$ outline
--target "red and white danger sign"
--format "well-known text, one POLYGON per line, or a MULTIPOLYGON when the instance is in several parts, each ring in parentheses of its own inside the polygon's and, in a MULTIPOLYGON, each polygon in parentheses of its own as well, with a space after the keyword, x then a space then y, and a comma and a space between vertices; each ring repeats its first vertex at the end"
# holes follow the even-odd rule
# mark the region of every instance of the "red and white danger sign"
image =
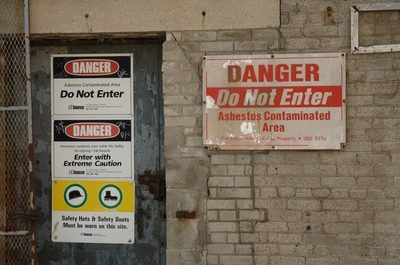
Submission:
POLYGON ((340 149, 345 140, 345 54, 337 53, 333 54, 261 55, 233 56, 206 56, 203 61, 204 133, 204 145, 209 148, 232 149, 340 149))

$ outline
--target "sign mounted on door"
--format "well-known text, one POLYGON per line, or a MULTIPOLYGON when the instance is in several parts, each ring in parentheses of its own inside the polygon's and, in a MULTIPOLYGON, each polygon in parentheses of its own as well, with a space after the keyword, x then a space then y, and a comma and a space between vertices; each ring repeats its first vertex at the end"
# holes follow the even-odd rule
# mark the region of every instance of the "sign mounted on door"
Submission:
POLYGON ((133 87, 133 54, 105 54, 95 55, 91 54, 81 55, 76 54, 74 55, 52 55, 51 62, 53 71, 51 79, 52 83, 52 110, 54 115, 109 115, 113 114, 120 115, 133 115, 132 95, 133 87))
POLYGON ((52 129, 51 133, 52 139, 51 147, 52 153, 52 241, 58 242, 102 243, 115 244, 132 244, 134 240, 134 151, 133 74, 133 54, 59 54, 51 56, 52 76, 52 115, 51 119, 52 129))

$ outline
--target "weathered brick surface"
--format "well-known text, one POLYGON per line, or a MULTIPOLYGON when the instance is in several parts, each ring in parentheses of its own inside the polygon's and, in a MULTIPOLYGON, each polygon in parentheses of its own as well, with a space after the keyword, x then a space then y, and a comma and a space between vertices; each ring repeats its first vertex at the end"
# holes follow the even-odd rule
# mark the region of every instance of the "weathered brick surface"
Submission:
MULTIPOLYGON (((172 264, 178 258, 194 261, 198 264, 307 265, 325 264, 330 265, 360 265, 397 264, 400 257, 400 133, 400 97, 397 92, 400 86, 400 52, 354 55, 350 53, 350 8, 353 2, 339 1, 307 1, 281 0, 281 28, 241 29, 207 31, 187 31, 168 33, 163 53, 163 85, 165 108, 167 184, 171 198, 167 212, 170 220, 175 237, 184 236, 178 229, 173 213, 181 207, 197 209, 196 225, 188 228, 198 228, 198 234, 188 230, 196 238, 195 242, 187 240, 170 240, 167 252, 167 263, 172 264), (205 151, 202 146, 202 55, 285 53, 309 53, 346 52, 346 131, 347 143, 341 151, 282 151, 274 150, 267 152, 233 151, 205 151), (187 202, 183 203, 184 194, 196 194, 187 202), (184 193, 185 188, 197 191, 184 193)), ((394 41, 400 44, 399 30, 392 26, 394 21, 399 21, 398 11, 377 14, 366 12, 360 20, 360 40, 367 45, 376 42, 394 41), (379 31, 383 33, 381 37, 372 36, 379 31)))

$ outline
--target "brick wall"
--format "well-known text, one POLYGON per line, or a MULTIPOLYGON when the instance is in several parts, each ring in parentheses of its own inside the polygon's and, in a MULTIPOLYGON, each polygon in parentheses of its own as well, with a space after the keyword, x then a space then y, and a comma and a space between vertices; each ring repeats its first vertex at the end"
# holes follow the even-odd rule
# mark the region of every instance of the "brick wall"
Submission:
MULTIPOLYGON (((350 51, 350 8, 353 3, 347 1, 303 2, 284 0, 281 5, 281 28, 264 29, 170 32, 164 47, 163 77, 165 102, 167 178, 167 264, 211 264, 297 265, 338 264, 383 265, 399 264, 400 250, 400 99, 398 92, 400 85, 400 53, 387 53, 352 55, 350 51), (241 151, 207 151, 202 148, 202 108, 201 61, 203 55, 278 53, 346 52, 347 92, 347 142, 344 149, 337 151, 268 151, 263 152, 241 151), (196 219, 180 220, 174 215, 177 210, 197 211, 196 219)), ((382 28, 378 24, 399 21, 399 12, 383 12, 379 14, 364 16, 366 22, 373 20, 379 30, 374 34, 381 34, 382 28)), ((384 35, 393 35, 393 41, 399 38, 391 26, 384 35)), ((374 35, 373 31, 363 28, 363 32, 374 35)), ((371 27, 371 23, 365 23, 365 27, 371 27)))

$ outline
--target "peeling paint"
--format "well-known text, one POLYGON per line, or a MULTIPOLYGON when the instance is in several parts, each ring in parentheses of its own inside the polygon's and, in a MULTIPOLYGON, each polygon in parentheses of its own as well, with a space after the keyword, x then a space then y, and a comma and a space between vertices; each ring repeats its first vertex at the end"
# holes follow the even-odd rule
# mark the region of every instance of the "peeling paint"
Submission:
POLYGON ((240 65, 240 61, 233 61, 229 60, 223 64, 222 67, 226 69, 226 67, 227 69, 229 65, 240 65))
POLYGON ((253 123, 251 122, 243 122, 240 126, 240 130, 242 134, 246 135, 248 134, 252 134, 253 132, 253 123))
POLYGON ((45 141, 41 139, 37 139, 35 144, 35 148, 34 151, 35 153, 48 152, 50 151, 50 146, 48 142, 49 141, 45 141))
POLYGON ((54 235, 55 234, 58 228, 59 222, 58 222, 54 225, 53 234, 54 235))
POLYGON ((207 96, 206 99, 207 108, 219 108, 219 106, 215 104, 215 100, 210 96, 207 96))

